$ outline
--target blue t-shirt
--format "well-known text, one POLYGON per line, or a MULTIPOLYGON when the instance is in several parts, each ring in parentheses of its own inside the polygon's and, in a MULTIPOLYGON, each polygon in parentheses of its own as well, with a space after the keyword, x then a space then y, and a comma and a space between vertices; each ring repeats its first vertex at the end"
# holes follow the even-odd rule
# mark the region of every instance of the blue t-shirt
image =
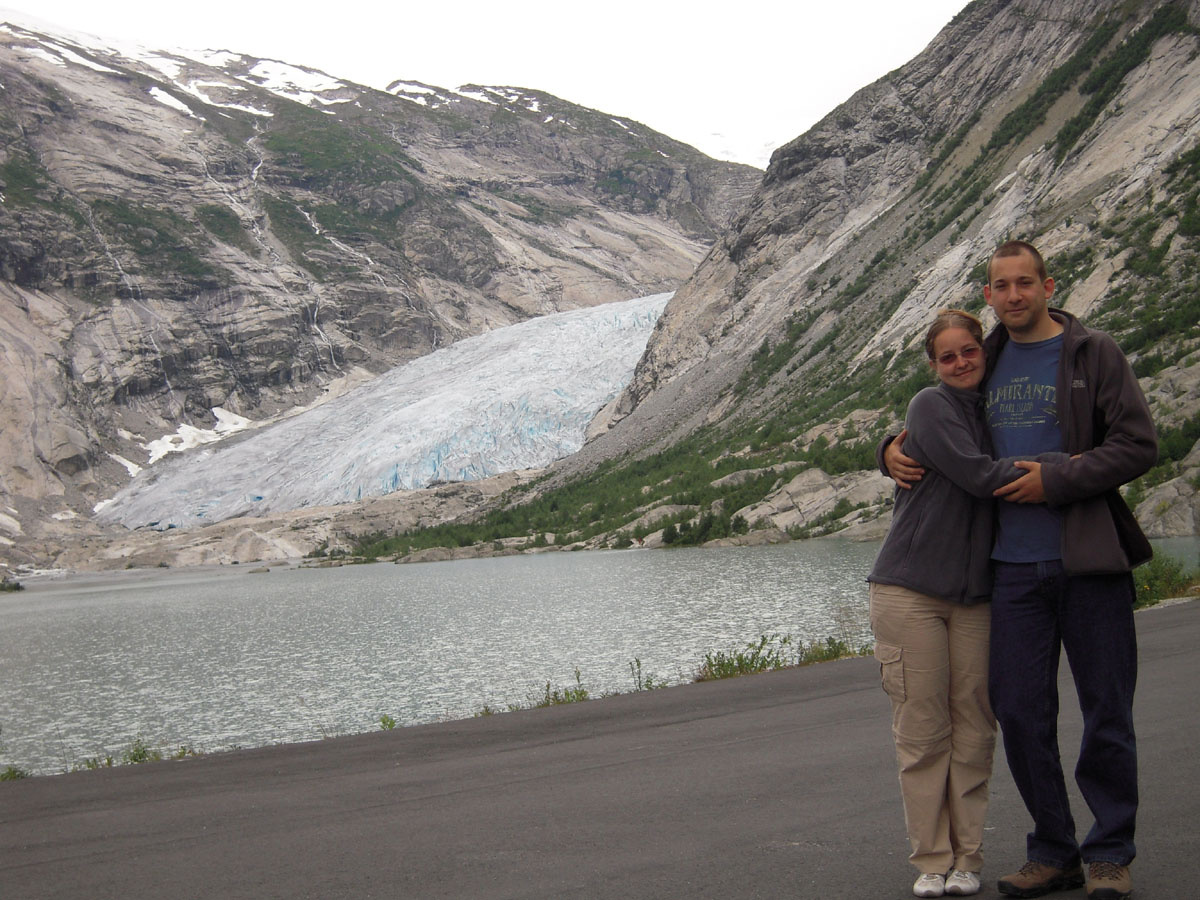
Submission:
MULTIPOLYGON (((1056 393, 1056 377, 1064 338, 1061 334, 1048 340, 1032 343, 1006 342, 999 355, 996 366, 986 384, 986 420, 997 457, 1033 457, 1042 452, 1063 450, 1056 393)), ((1001 500, 997 504, 997 532, 992 558, 1000 561, 1025 563, 1061 559, 1062 514, 1045 504, 1022 504, 1001 500)))

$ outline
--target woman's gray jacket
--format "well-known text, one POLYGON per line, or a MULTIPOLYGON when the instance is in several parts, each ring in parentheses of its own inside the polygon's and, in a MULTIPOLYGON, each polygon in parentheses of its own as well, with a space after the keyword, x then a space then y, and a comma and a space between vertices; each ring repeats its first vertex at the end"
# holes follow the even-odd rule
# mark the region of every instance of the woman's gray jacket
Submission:
MULTIPOLYGON (((915 394, 907 410, 904 452, 925 466, 925 476, 909 490, 896 489, 891 527, 867 581, 899 586, 953 602, 972 604, 991 600, 990 556, 993 546, 993 490, 1024 474, 1010 459, 993 460, 982 414, 983 395, 976 390, 964 390, 941 383, 915 394)), ((1035 458, 1042 462, 1067 460, 1066 453, 1049 453, 1035 458)), ((882 455, 886 440, 877 451, 880 470, 887 475, 882 455)))

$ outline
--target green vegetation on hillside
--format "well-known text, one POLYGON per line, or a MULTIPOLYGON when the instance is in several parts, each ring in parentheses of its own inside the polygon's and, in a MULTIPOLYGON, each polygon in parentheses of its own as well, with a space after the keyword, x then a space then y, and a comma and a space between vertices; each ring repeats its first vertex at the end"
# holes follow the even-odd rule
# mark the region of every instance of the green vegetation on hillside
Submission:
MULTIPOLYGON (((721 454, 711 444, 712 435, 705 433, 645 458, 606 462, 587 476, 529 499, 523 496, 533 489, 514 491, 506 508, 492 510, 476 522, 441 525, 393 536, 371 535, 361 541, 355 550, 356 555, 371 558, 398 555, 431 547, 466 546, 526 535, 533 541, 536 535, 553 532, 561 543, 580 541, 612 532, 656 506, 704 507, 711 517, 704 530, 713 537, 734 533, 734 512, 761 497, 779 477, 771 472, 759 474, 741 484, 713 485, 721 476, 747 468, 745 461, 730 456, 712 463, 710 459, 721 454), (722 501, 719 513, 710 511, 715 502, 722 501)), ((629 529, 626 536, 633 541, 668 525, 689 521, 695 513, 666 513, 645 525, 629 529)), ((780 454, 766 454, 759 462, 777 463, 780 454)))
POLYGON ((1135 371, 1142 377, 1153 375, 1200 346, 1200 229, 1191 228, 1200 192, 1200 145, 1181 155, 1167 171, 1167 187, 1174 200, 1155 203, 1150 200, 1125 210, 1101 227, 1099 236, 1110 245, 1126 252, 1124 267, 1129 276, 1119 288, 1108 293, 1094 316, 1094 323, 1113 334, 1124 351, 1134 358, 1135 371))
POLYGON ((344 272, 342 267, 335 268, 324 261, 316 259, 316 255, 324 252, 327 261, 329 244, 315 232, 313 224, 295 204, 285 197, 264 196, 264 203, 273 232, 290 252, 294 261, 321 282, 344 272))
MULTIPOLYGON (((1176 2, 1160 6, 1146 23, 1109 50, 1121 28, 1123 16, 1119 11, 1096 23, 1080 48, 1064 63, 1053 70, 1022 103, 1002 118, 973 161, 926 199, 928 212, 916 229, 910 231, 907 246, 937 234, 953 224, 961 232, 990 201, 985 193, 992 180, 1003 151, 1020 143, 1046 122, 1051 107, 1078 83, 1079 94, 1089 98, 1081 110, 1060 127, 1053 142, 1056 154, 1060 162, 1078 139, 1109 105, 1130 72, 1145 62, 1155 41, 1168 34, 1197 32, 1188 22, 1186 10, 1176 2)), ((976 110, 950 138, 944 140, 936 157, 915 184, 914 194, 925 192, 944 164, 981 117, 976 110)))
MULTIPOLYGON (((1079 87, 1080 93, 1090 98, 1082 110, 1063 125, 1056 136, 1054 145, 1057 158, 1061 161, 1091 124, 1096 121, 1119 91, 1126 76, 1149 58, 1150 50, 1156 41, 1169 34, 1196 34, 1196 29, 1190 26, 1184 6, 1178 3, 1169 3, 1158 8, 1148 22, 1138 29, 1095 66, 1079 87)), ((1097 33, 1103 32, 1105 25, 1097 33)))
POLYGON ((83 229, 87 228, 85 219, 70 196, 54 182, 29 149, 21 142, 14 141, 3 148, 7 156, 0 165, 0 193, 5 207, 11 211, 41 209, 67 218, 70 228, 83 229))
POLYGON ((264 147, 279 159, 294 166, 297 186, 310 188, 383 183, 394 180, 413 180, 412 172, 421 170, 420 164, 402 151, 400 145, 366 126, 353 126, 340 117, 334 117, 300 104, 281 104, 262 142, 264 147))
POLYGON ((399 246, 398 236, 400 231, 399 221, 404 211, 413 201, 398 205, 385 212, 369 213, 351 204, 339 203, 327 203, 314 206, 311 213, 321 228, 341 237, 367 237, 378 241, 386 246, 399 246))
POLYGON ((251 254, 256 253, 256 248, 249 236, 239 216, 232 210, 222 204, 204 204, 196 208, 197 219, 206 230, 220 241, 251 254))
POLYGON ((1157 424, 1159 443, 1159 452, 1157 464, 1146 473, 1131 483, 1126 491, 1126 500, 1133 507, 1142 501, 1149 490, 1171 479, 1177 474, 1179 462, 1185 457, 1200 438, 1200 413, 1177 425, 1157 424))
POLYGON ((1054 70, 1021 105, 1004 117, 984 146, 980 156, 988 156, 1025 138, 1044 123, 1051 106, 1072 87, 1090 69, 1097 58, 1108 46, 1119 30, 1120 22, 1114 17, 1100 23, 1084 43, 1068 61, 1054 70))
POLYGON ((27 153, 20 150, 10 151, 8 156, 0 166, 0 180, 3 184, 4 201, 6 205, 33 206, 44 202, 43 194, 49 187, 51 183, 43 169, 33 161, 27 153))
MULTIPOLYGON (((994 129, 974 160, 960 173, 927 199, 930 207, 937 207, 950 201, 954 202, 937 217, 927 217, 917 233, 923 238, 938 233, 952 223, 963 225, 962 215, 982 197, 986 184, 991 180, 986 176, 994 167, 1000 151, 1020 142, 1045 122, 1050 109, 1090 68, 1099 54, 1107 47, 1119 29, 1119 20, 1105 20, 1097 25, 1082 46, 1069 60, 1053 70, 1025 101, 1006 115, 994 129)), ((915 185, 915 194, 924 191, 953 150, 958 147, 982 116, 977 110, 940 150, 939 154, 915 185)))
POLYGON ((131 203, 118 199, 99 198, 91 203, 98 224, 135 254, 139 265, 147 272, 159 275, 171 275, 218 284, 221 278, 217 271, 198 255, 197 249, 208 245, 208 240, 198 228, 174 210, 131 203))
POLYGON ((657 208, 662 187, 660 183, 665 177, 669 179, 670 173, 668 169, 656 165, 652 162, 631 159, 623 166, 612 168, 596 179, 596 189, 615 198, 620 198, 630 203, 634 211, 648 213, 652 213, 657 208))

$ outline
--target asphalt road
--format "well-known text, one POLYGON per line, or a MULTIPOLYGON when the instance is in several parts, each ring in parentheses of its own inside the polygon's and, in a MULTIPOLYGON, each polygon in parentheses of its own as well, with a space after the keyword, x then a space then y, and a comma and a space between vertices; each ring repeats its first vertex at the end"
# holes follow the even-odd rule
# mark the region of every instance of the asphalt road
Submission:
MULTIPOLYGON (((889 709, 872 659, 855 659, 749 677, 626 695, 579 704, 163 763, 0 783, 0 899, 18 898, 487 898, 905 898, 916 873, 909 867, 889 726, 889 709)), ((1142 800, 1134 878, 1138 899, 1196 897, 1200 880, 1200 729, 1197 725, 1200 603, 1191 602, 1139 612, 1140 674, 1137 704, 1142 800)), ((998 748, 981 897, 996 897, 995 879, 1021 864, 1028 821, 998 748)), ((1063 762, 1072 768, 1081 726, 1064 664, 1063 762)), ((1076 792, 1073 807, 1082 835, 1091 817, 1076 792)), ((1059 896, 1084 898, 1083 889, 1059 896)))

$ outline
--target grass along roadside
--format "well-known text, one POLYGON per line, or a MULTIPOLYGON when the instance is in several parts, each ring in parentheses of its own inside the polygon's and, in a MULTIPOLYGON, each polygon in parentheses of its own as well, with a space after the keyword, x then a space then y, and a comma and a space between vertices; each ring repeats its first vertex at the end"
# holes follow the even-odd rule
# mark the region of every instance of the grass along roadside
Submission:
MULTIPOLYGON (((823 641, 814 641, 807 645, 797 644, 790 635, 765 634, 740 649, 720 650, 707 653, 690 679, 694 683, 751 674, 795 666, 801 666, 844 658, 869 655, 871 646, 852 647, 847 640, 830 636, 823 641)), ((583 685, 580 670, 575 669, 575 686, 553 687, 549 681, 539 693, 530 695, 525 703, 507 704, 505 711, 544 707, 589 700, 594 695, 583 685)), ((670 687, 667 680, 643 671, 641 660, 636 659, 629 664, 635 692, 670 687)), ((488 704, 476 716, 491 715, 500 711, 488 704)), ((614 691, 595 695, 600 698, 622 693, 614 691)))
POLYGON ((795 645, 790 635, 763 634, 758 642, 752 642, 741 650, 709 652, 697 671, 694 681, 698 682, 750 674, 793 666, 800 666, 850 657, 870 655, 871 649, 867 644, 854 649, 846 639, 829 636, 823 641, 814 641, 807 645, 795 645))

